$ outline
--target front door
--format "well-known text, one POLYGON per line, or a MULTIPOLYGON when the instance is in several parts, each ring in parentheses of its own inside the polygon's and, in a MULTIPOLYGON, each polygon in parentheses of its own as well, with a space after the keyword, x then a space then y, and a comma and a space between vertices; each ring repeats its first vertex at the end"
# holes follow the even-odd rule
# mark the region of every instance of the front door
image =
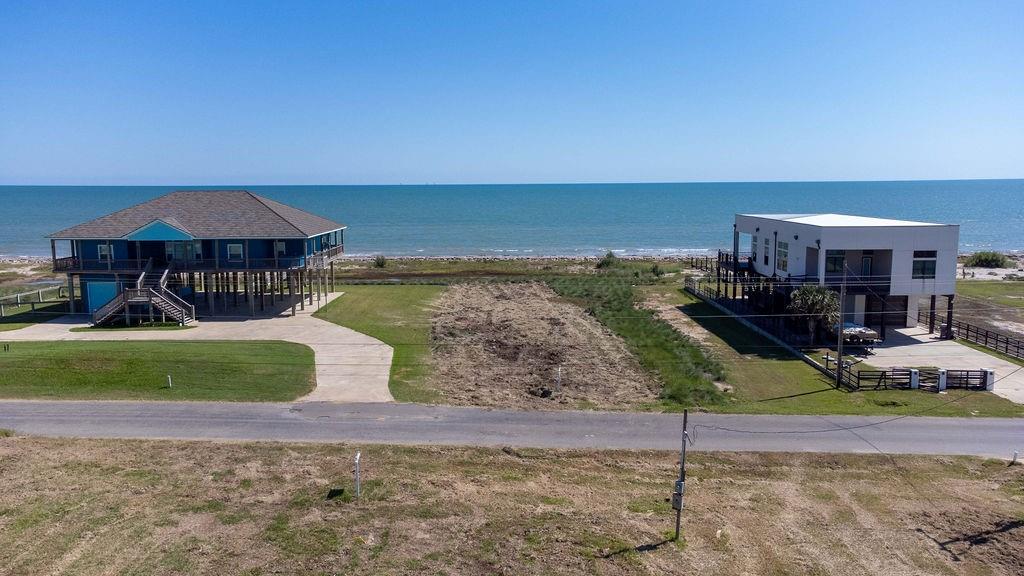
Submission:
POLYGON ((861 272, 860 274, 862 278, 869 278, 872 274, 873 256, 863 256, 861 263, 861 272))

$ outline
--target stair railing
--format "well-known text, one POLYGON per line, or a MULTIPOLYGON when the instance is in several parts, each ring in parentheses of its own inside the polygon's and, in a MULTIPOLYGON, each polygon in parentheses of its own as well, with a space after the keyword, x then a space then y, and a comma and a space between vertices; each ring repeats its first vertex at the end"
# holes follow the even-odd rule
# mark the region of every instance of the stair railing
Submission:
POLYGON ((124 293, 120 293, 108 302, 96 310, 93 314, 93 325, 98 324, 102 322, 112 315, 119 308, 125 305, 125 297, 124 293))
POLYGON ((183 322, 186 316, 191 319, 195 319, 195 311, 194 306, 185 301, 171 291, 163 288, 161 288, 159 292, 153 290, 154 294, 168 302, 171 305, 177 308, 182 312, 183 322))
POLYGON ((164 271, 160 278, 158 289, 154 289, 154 293, 165 300, 172 305, 180 309, 183 319, 183 323, 186 316, 191 319, 195 319, 195 310, 194 306, 181 298, 167 287, 168 280, 174 269, 174 261, 172 260, 164 271))
POLYGON ((138 278, 136 284, 136 288, 142 288, 143 286, 146 275, 152 271, 153 263, 153 259, 154 258, 150 257, 147 262, 146 266, 144 267, 143 271, 138 278))

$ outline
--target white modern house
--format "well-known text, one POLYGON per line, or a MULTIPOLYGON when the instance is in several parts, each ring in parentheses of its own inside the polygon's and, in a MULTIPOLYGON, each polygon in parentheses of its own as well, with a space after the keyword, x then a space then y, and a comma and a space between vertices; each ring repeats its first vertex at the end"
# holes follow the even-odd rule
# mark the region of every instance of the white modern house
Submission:
POLYGON ((959 225, 940 224, 836 214, 736 214, 734 228, 734 262, 740 261, 741 236, 748 237, 751 255, 747 269, 748 274, 778 281, 789 286, 806 283, 816 283, 838 290, 845 280, 847 297, 843 304, 847 320, 867 325, 916 326, 919 298, 930 297, 933 318, 936 296, 948 296, 947 318, 952 316, 958 249, 959 225))

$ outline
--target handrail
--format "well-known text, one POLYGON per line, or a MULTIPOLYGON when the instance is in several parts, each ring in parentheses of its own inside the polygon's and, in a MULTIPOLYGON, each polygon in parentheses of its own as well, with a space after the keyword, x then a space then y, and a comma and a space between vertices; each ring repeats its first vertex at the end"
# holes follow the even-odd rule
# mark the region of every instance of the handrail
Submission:
POLYGON ((93 314, 93 324, 97 324, 109 317, 113 312, 117 308, 125 304, 125 293, 120 293, 108 302, 96 310, 93 314))
POLYGON ((158 292, 154 290, 153 292, 181 310, 183 314, 187 311, 190 318, 195 318, 195 313, 194 306, 185 301, 171 291, 161 287, 160 291, 158 292))
POLYGON ((181 298, 166 287, 168 279, 175 266, 175 261, 171 260, 161 276, 159 284, 159 290, 158 294, 182 310, 182 313, 189 312, 189 316, 194 319, 195 317, 195 311, 194 306, 181 298))
POLYGON ((165 288, 169 276, 171 272, 174 267, 174 262, 175 261, 171 260, 162 274, 159 280, 159 285, 161 288, 165 288))
POLYGON ((136 288, 142 288, 144 283, 145 276, 151 272, 153 264, 153 259, 154 258, 150 257, 143 271, 140 275, 136 283, 136 288))
POLYGON ((55 259, 53 262, 53 271, 60 271, 74 269, 79 267, 79 258, 72 256, 68 256, 55 259))

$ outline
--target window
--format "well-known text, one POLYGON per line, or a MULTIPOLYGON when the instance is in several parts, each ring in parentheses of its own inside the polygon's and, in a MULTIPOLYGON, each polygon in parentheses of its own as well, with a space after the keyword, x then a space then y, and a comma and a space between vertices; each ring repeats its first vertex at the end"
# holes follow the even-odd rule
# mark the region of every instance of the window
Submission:
POLYGON ((285 256, 287 251, 286 248, 286 242, 278 239, 275 243, 275 253, 279 256, 285 256))
POLYGON ((764 266, 768 266, 770 246, 769 248, 770 241, 766 238, 764 242, 763 261, 764 266))
POLYGON ((843 273, 845 266, 845 250, 827 250, 826 252, 825 273, 843 273))
POLYGON ((914 251, 914 257, 912 269, 912 279, 935 279, 937 251, 914 251))
POLYGON ((236 261, 244 259, 243 250, 243 245, 238 243, 234 243, 230 244, 227 244, 227 249, 228 261, 236 261))
POLYGON ((784 272, 788 271, 788 242, 783 242, 777 242, 776 255, 777 269, 784 272))
POLYGON ((97 244, 98 260, 103 261, 107 261, 111 259, 110 248, 112 247, 108 244, 97 244))
POLYGON ((202 260, 203 255, 202 244, 202 240, 195 240, 193 244, 193 252, 195 260, 202 260))
POLYGON ((755 235, 753 235, 751 245, 751 253, 755 260, 757 256, 758 252, 758 237, 755 235))

